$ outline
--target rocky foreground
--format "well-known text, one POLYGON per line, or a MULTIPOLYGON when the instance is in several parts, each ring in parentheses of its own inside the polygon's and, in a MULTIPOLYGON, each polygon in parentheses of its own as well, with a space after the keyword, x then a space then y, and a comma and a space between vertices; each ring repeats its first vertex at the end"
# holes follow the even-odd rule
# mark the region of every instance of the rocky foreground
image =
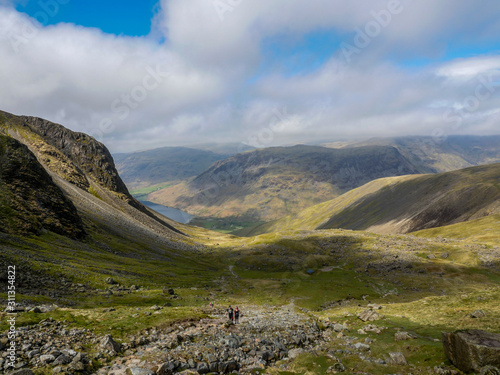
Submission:
MULTIPOLYGON (((406 369, 405 373, 436 374, 459 374, 457 370, 445 367, 422 368, 408 362, 401 352, 386 353, 379 357, 372 355, 372 347, 377 346, 377 335, 388 328, 379 325, 380 306, 371 306, 356 317, 345 318, 365 321, 366 325, 357 331, 364 339, 350 336, 351 328, 347 322, 320 321, 297 310, 292 304, 281 308, 271 307, 244 306, 239 325, 228 322, 221 310, 211 309, 209 317, 199 320, 177 322, 164 329, 153 328, 119 342, 109 335, 98 337, 89 330, 69 328, 67 323, 48 319, 36 325, 20 328, 17 336, 18 352, 17 370, 10 372, 17 375, 29 375, 38 370, 44 370, 54 374, 143 375, 228 373, 245 374, 266 372, 272 368, 282 371, 294 371, 294 359, 307 352, 314 357, 325 356, 330 366, 326 373, 364 373, 345 365, 343 358, 355 356, 366 365, 398 365, 406 369)), ((459 348, 448 339, 446 350, 458 352, 463 362, 468 350, 474 358, 466 365, 485 374, 498 374, 498 368, 485 365, 474 351, 475 347, 464 344, 459 348)), ((500 340, 495 344, 499 335, 490 335, 486 338, 497 347, 487 352, 493 364, 500 365, 500 340)), ((411 340, 415 338, 410 332, 394 331, 394 341, 411 340)), ((484 342, 478 333, 473 333, 474 339, 481 344, 481 355, 485 358, 484 342)), ((152 314, 163 308, 154 305, 144 313, 152 314)), ((7 361, 0 357, 0 366, 8 374, 7 361)), ((1 350, 7 343, 6 332, 0 341, 1 350)))

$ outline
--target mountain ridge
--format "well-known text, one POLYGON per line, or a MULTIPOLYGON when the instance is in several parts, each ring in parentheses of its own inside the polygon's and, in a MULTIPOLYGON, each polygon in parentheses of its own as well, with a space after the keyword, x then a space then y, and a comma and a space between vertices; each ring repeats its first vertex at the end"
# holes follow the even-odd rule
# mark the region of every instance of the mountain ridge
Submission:
POLYGON ((272 220, 313 204, 327 200, 373 179, 394 175, 403 175, 419 172, 394 147, 374 146, 338 150, 315 146, 297 145, 290 147, 277 147, 248 151, 214 163, 211 167, 191 181, 151 193, 148 198, 153 202, 182 209, 192 214, 200 216, 229 217, 239 217, 246 220, 263 221, 272 220))
MULTIPOLYGON (((4 112, 0 112, 0 128, 5 136, 12 138, 23 144, 33 153, 41 167, 46 170, 56 185, 69 197, 75 191, 80 190, 100 201, 111 205, 113 209, 129 215, 135 215, 136 210, 147 216, 172 233, 182 235, 184 234, 171 223, 153 212, 131 196, 126 186, 121 179, 114 165, 113 157, 104 145, 86 134, 73 132, 58 124, 39 118, 28 116, 17 116, 4 112)), ((89 198, 78 200, 76 205, 79 211, 85 210, 85 205, 90 203, 89 198), (77 203, 83 203, 80 208, 77 203)))
POLYGON ((423 173, 438 173, 467 168, 467 167, 500 162, 500 135, 484 136, 460 135, 450 135, 445 137, 419 136, 410 136, 379 138, 372 138, 367 140, 350 142, 323 144, 326 147, 340 148, 351 147, 356 147, 366 145, 383 145, 395 147, 423 173))
POLYGON ((333 200, 307 209, 293 217, 287 217, 256 229, 254 233, 291 229, 325 229, 338 228, 371 231, 384 234, 407 233, 476 219, 500 212, 500 163, 466 168, 461 170, 442 173, 396 177, 376 180, 349 192, 333 200))

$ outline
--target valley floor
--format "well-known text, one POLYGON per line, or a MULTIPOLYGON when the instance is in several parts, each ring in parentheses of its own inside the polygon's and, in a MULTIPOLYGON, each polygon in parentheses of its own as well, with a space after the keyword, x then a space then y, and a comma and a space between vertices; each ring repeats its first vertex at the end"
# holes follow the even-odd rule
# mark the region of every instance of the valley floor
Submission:
MULTIPOLYGON (((19 239, 3 236, 2 270, 10 263, 19 265, 17 303, 22 309, 16 315, 18 354, 18 366, 33 369, 35 374, 69 373, 124 374, 166 374, 184 371, 188 373, 226 372, 280 374, 322 374, 340 372, 356 374, 453 374, 455 370, 445 356, 440 333, 464 329, 478 329, 500 333, 500 250, 496 244, 446 238, 430 238, 407 235, 389 236, 342 230, 319 231, 295 231, 243 238, 218 234, 206 237, 195 249, 166 252, 141 250, 139 244, 120 242, 99 234, 99 242, 83 244, 54 235, 19 239), (243 313, 240 325, 229 325, 223 315, 228 305, 239 306, 243 313), (374 321, 361 321, 360 314, 373 316, 374 321), (215 302, 215 309, 209 307, 209 302, 215 302)), ((2 346, 7 344, 7 314, 1 313, 2 346)))

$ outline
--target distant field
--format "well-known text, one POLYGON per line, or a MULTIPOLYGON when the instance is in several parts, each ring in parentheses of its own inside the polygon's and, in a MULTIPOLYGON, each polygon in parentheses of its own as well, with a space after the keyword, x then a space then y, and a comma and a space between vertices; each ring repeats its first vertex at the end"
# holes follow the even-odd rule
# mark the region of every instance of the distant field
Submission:
POLYGON ((131 195, 135 197, 135 198, 139 200, 146 199, 149 194, 156 191, 172 186, 178 183, 177 181, 170 181, 143 188, 130 191, 131 195))
POLYGON ((228 218, 206 218, 196 217, 190 221, 189 225, 197 226, 208 229, 223 233, 231 234, 242 235, 241 232, 245 231, 245 230, 265 223, 263 222, 250 222, 240 221, 228 218))

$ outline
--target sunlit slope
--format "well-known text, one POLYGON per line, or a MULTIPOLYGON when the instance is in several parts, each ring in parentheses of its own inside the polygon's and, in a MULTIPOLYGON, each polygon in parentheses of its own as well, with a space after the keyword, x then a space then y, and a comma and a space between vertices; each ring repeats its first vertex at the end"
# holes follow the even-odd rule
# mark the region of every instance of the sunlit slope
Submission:
POLYGON ((468 240, 497 246, 500 245, 500 214, 495 214, 483 218, 436 228, 426 229, 412 233, 415 235, 421 237, 434 238, 438 237, 468 240))
POLYGON ((224 218, 237 218, 243 221, 255 222, 275 220, 289 214, 294 214, 308 207, 331 199, 341 194, 375 179, 380 178, 419 173, 394 147, 374 146, 338 150, 321 147, 299 145, 291 147, 278 147, 262 149, 246 152, 216 163, 192 181, 157 191, 149 195, 150 201, 182 209, 196 216, 224 218))
POLYGON ((305 228, 314 229, 340 228, 371 231, 378 233, 406 233, 428 228, 432 228, 476 219, 500 212, 500 164, 485 165, 461 170, 433 175, 407 176, 376 180, 328 202, 314 206, 294 216, 290 216, 256 229, 253 233, 305 228))

